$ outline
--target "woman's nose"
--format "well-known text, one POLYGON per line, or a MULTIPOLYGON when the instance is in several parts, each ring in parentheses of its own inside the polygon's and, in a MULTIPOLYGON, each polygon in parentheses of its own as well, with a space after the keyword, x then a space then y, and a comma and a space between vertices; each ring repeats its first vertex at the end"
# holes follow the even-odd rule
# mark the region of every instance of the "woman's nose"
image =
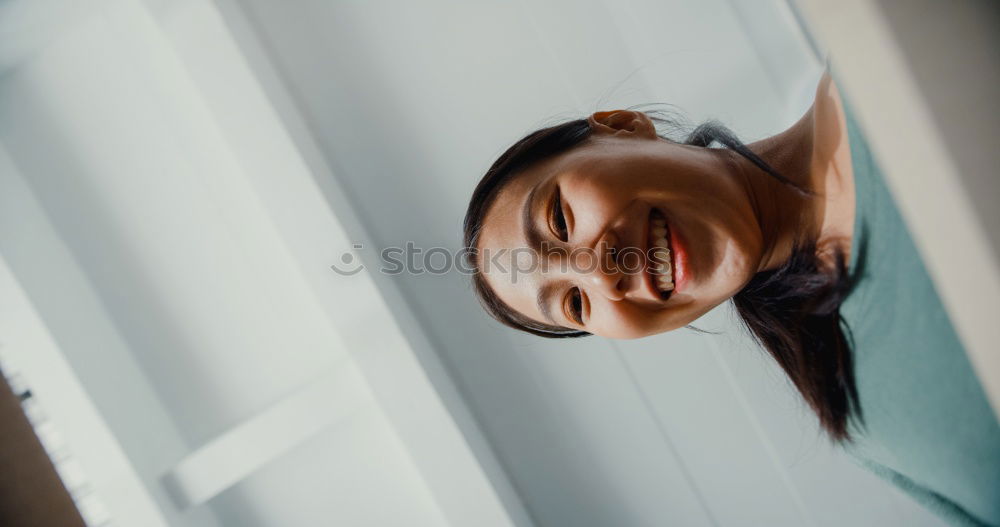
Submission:
POLYGON ((599 268, 587 277, 588 284, 593 291, 591 294, 597 293, 613 301, 619 301, 625 298, 626 291, 625 282, 625 276, 615 267, 603 269, 599 268))
POLYGON ((585 250, 586 258, 576 258, 573 263, 577 266, 576 272, 580 275, 579 279, 589 291, 591 295, 598 294, 616 302, 625 298, 627 291, 627 281, 616 260, 616 250, 612 240, 602 239, 595 247, 585 250))

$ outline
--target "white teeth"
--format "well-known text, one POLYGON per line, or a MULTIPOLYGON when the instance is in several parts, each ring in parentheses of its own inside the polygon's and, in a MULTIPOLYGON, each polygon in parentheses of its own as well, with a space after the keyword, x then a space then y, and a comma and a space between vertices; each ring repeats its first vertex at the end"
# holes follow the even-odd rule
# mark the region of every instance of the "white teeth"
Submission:
POLYGON ((648 261, 648 268, 653 277, 654 284, 661 292, 668 292, 674 290, 675 286, 673 281, 671 255, 667 239, 668 231, 665 218, 655 210, 650 219, 649 239, 652 252, 648 261))

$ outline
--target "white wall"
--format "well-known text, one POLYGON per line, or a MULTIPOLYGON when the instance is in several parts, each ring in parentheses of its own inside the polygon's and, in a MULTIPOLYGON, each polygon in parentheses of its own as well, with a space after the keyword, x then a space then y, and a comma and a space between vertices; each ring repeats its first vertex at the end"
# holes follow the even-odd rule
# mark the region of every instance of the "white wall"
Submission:
MULTIPOLYGON (((143 486, 162 518, 174 526, 204 526, 470 524, 510 526, 509 517, 438 397, 365 273, 338 282, 328 267, 349 244, 337 218, 246 66, 213 5, 205 2, 146 3, 130 0, 93 0, 83 3, 27 0, 0 5, 0 258, 13 276, 28 301, 0 295, 0 312, 42 321, 34 341, 51 341, 78 381, 99 415, 90 416, 93 430, 73 426, 70 441, 98 489, 117 525, 144 525, 126 512, 136 504, 115 486, 121 482, 84 441, 72 439, 110 429, 143 486), (340 382, 326 406, 311 404, 314 414, 294 417, 323 425, 303 438, 296 429, 255 430, 244 444, 259 445, 289 437, 302 439, 260 460, 257 448, 217 451, 200 467, 244 476, 192 503, 171 499, 164 484, 175 469, 201 447, 280 404, 301 387, 325 378, 340 382)), ((40 366, 29 372, 41 398, 63 408, 80 395, 51 381, 51 372, 40 366)), ((0 341, 26 341, 18 334, 0 323, 0 341)), ((195 470, 211 480, 212 470, 195 470)))
MULTIPOLYGON (((478 177, 507 144, 553 118, 577 117, 599 108, 651 102, 674 103, 695 121, 711 116, 727 122, 746 139, 759 138, 793 122, 808 105, 821 68, 783 2, 674 1, 582 2, 281 2, 243 0, 230 9, 245 8, 264 47, 265 60, 275 63, 309 131, 353 202, 374 249, 405 244, 457 248, 464 205, 478 177)), ((593 338, 575 342, 549 342, 518 335, 485 319, 462 276, 382 277, 383 286, 403 293, 393 308, 423 343, 441 356, 537 525, 894 525, 937 525, 937 521, 828 446, 778 370, 738 332, 726 307, 699 320, 700 327, 724 331, 717 338, 683 331, 624 344, 593 338)))

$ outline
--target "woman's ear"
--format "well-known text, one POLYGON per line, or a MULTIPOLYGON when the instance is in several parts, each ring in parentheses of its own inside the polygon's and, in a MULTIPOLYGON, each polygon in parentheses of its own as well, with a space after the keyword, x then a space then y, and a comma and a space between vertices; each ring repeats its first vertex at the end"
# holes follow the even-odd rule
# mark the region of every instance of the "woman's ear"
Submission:
POLYGON ((645 113, 628 110, 598 111, 587 118, 593 133, 603 135, 628 135, 651 139, 657 137, 655 126, 653 122, 645 113))

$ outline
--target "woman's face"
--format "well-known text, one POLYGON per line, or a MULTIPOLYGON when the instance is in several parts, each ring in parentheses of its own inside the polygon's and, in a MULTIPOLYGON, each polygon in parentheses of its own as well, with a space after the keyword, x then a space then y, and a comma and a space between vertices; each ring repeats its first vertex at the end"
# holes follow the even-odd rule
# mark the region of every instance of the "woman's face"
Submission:
POLYGON ((675 144, 656 137, 654 125, 642 112, 598 112, 591 117, 592 138, 567 152, 524 170, 505 185, 485 216, 479 240, 480 271, 502 301, 535 321, 571 328, 613 338, 636 338, 683 327, 734 295, 752 278, 761 259, 763 240, 742 176, 725 151, 675 144), (667 255, 659 246, 669 249, 669 267, 662 264, 656 273, 654 259, 667 255), (658 227, 665 224, 666 236, 658 227))

